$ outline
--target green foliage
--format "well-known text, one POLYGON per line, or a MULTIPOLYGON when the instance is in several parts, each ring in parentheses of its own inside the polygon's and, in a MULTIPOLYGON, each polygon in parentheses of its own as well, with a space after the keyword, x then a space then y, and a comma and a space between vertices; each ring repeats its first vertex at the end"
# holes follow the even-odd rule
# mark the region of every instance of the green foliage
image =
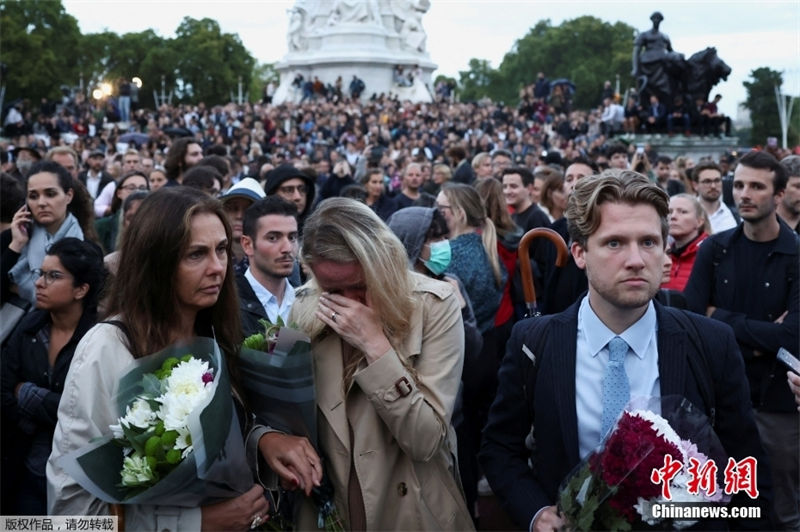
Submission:
POLYGON ((244 90, 249 90, 249 101, 253 102, 260 101, 264 95, 266 85, 271 81, 277 86, 280 80, 280 76, 273 63, 257 63, 253 70, 253 74, 250 86, 244 90))
POLYGON ((43 97, 57 98, 60 84, 77 84, 79 69, 74 52, 78 49, 81 37, 76 19, 66 13, 60 1, 44 0, 29 0, 21 1, 1 0, 0 5, 0 49, 2 53, 2 62, 7 65, 7 73, 3 81, 7 88, 6 101, 22 98, 29 98, 34 102, 43 97))
MULTIPOLYGON (((163 76, 166 93, 174 89, 179 99, 206 102, 211 105, 229 101, 231 93, 236 91, 240 76, 246 91, 256 78, 266 79, 275 73, 269 64, 256 71, 256 62, 236 34, 222 32, 217 22, 210 19, 197 20, 186 16, 177 29, 175 39, 162 38, 151 29, 122 35, 107 31, 81 35, 76 19, 65 12, 60 0, 0 0, 0 43, 3 61, 9 69, 3 82, 7 87, 6 99, 29 98, 33 103, 44 97, 57 98, 59 85, 77 86, 82 77, 89 93, 101 82, 110 82, 116 91, 117 79, 138 77, 143 80, 139 101, 149 102, 154 89, 160 93, 163 76)), ((250 94, 260 97, 264 84, 250 94)))
POLYGON ((492 68, 487 60, 473 58, 468 62, 469 70, 459 72, 459 82, 460 97, 462 101, 472 101, 487 97, 492 97, 493 89, 492 91, 493 80, 498 76, 498 72, 492 68))
MULTIPOLYGON (((774 137, 781 138, 781 132, 780 121, 775 93, 775 87, 781 87, 783 82, 783 74, 766 67, 761 67, 752 71, 750 75, 751 80, 742 82, 748 95, 744 104, 750 111, 752 126, 750 133, 750 144, 765 144, 767 137, 774 137)), ((800 102, 795 101, 792 116, 789 122, 789 128, 787 136, 788 145, 792 146, 797 145, 800 132, 800 102)))
POLYGON ((485 60, 473 59, 469 61, 469 70, 460 72, 461 100, 471 100, 487 96, 498 102, 518 103, 520 88, 534 82, 537 72, 541 71, 550 79, 567 78, 576 85, 576 92, 573 98, 573 107, 584 108, 598 107, 604 80, 611 80, 613 84, 616 74, 620 75, 621 89, 631 85, 633 81, 630 75, 632 48, 635 32, 634 28, 624 23, 619 22, 612 24, 590 16, 584 16, 563 22, 560 26, 552 26, 549 20, 539 21, 525 36, 518 40, 497 69, 492 69, 485 60))
POLYGON ((177 29, 173 45, 178 57, 177 68, 179 72, 179 97, 188 101, 206 101, 210 103, 229 101, 231 92, 237 87, 240 76, 244 87, 249 87, 252 78, 256 60, 247 52, 237 34, 222 33, 218 23, 208 18, 197 20, 186 16, 177 29))

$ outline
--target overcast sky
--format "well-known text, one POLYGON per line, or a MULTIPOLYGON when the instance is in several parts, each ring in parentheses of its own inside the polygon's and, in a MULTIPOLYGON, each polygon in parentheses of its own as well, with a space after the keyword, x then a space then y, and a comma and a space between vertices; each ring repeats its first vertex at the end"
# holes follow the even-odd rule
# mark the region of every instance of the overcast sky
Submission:
MULTIPOLYGON (((427 47, 431 58, 439 67, 438 72, 458 78, 458 70, 466 70, 469 58, 487 59, 496 68, 515 42, 540 20, 549 18, 554 25, 584 15, 591 15, 609 22, 622 21, 640 30, 650 29, 649 15, 655 10, 661 11, 665 17, 660 29, 671 38, 673 49, 688 56, 709 46, 716 46, 720 57, 732 68, 732 75, 713 90, 723 95, 722 111, 735 117, 737 104, 746 98, 743 83, 753 69, 763 66, 784 72, 784 92, 800 96, 800 0, 750 1, 677 1, 673 0, 624 2, 576 1, 541 1, 431 0, 431 8, 422 19, 428 36, 427 47)), ((153 28, 161 37, 172 37, 183 16, 216 18, 223 32, 237 33, 250 53, 261 62, 276 62, 286 54, 287 9, 294 4, 293 0, 232 1, 120 0, 63 0, 66 11, 77 18, 82 33, 100 32, 106 29, 120 34, 153 28)), ((609 79, 614 79, 614 72, 609 72, 609 79)))

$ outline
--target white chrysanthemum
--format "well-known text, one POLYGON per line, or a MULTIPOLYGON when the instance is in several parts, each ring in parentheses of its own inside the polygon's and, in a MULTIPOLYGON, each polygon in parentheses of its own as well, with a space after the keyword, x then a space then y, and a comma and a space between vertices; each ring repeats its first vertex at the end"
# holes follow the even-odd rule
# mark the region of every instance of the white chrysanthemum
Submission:
POLYGON ((123 439, 124 437, 124 433, 122 429, 121 423, 119 424, 114 424, 109 426, 109 427, 112 432, 113 437, 116 439, 123 439))
POLYGON ((161 405, 158 412, 158 417, 164 421, 165 430, 179 430, 185 428, 188 421, 188 417, 197 406, 205 402, 211 393, 211 387, 204 382, 203 376, 210 373, 207 363, 194 358, 186 362, 183 362, 176 366, 167 380, 166 393, 156 399, 161 405))
MULTIPOLYGON (((667 420, 659 415, 647 410, 634 410, 629 414, 637 416, 651 423, 652 427, 656 432, 660 436, 680 449, 681 449, 681 438, 669 424, 667 420)), ((683 456, 679 457, 672 457, 678 460, 684 460, 683 456)))
POLYGON ((123 467, 121 473, 123 486, 139 486, 150 482, 154 480, 154 475, 145 458, 137 455, 133 455, 125 458, 123 463, 123 467))
MULTIPOLYGON (((156 415, 151 408, 149 403, 144 398, 137 398, 132 404, 127 407, 125 416, 119 419, 120 424, 126 427, 133 426, 139 428, 146 429, 152 426, 156 421, 156 415)), ((111 430, 116 433, 114 426, 110 426, 111 430)))
POLYGON ((207 362, 192 357, 189 361, 182 362, 173 368, 171 374, 167 380, 167 389, 171 394, 193 396, 203 392, 206 386, 203 380, 203 375, 210 372, 209 367, 207 362))
POLYGON ((174 447, 176 449, 182 449, 181 457, 184 458, 190 454, 193 450, 193 446, 191 443, 191 439, 190 434, 188 428, 183 428, 177 429, 178 435, 174 447))

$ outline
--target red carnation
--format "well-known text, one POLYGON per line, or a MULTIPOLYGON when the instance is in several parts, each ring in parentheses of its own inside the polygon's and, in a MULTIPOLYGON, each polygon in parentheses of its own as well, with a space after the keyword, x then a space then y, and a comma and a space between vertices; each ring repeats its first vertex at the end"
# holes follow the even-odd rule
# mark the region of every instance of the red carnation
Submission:
POLYGON ((618 486, 618 492, 608 501, 612 508, 624 515, 629 522, 635 519, 636 513, 633 507, 639 497, 650 499, 659 496, 661 487, 650 480, 651 471, 663 466, 665 454, 670 454, 676 459, 681 456, 679 449, 656 433, 650 422, 637 416, 624 412, 615 429, 607 441, 602 452, 590 458, 590 467, 593 473, 599 473, 604 482, 610 486, 618 486))

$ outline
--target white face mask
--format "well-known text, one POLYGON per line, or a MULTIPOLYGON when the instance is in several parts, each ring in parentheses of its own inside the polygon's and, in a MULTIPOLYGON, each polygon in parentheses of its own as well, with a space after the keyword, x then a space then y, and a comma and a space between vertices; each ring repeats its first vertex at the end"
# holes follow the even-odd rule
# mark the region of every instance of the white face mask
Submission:
POLYGON ((22 175, 27 175, 27 174, 33 165, 34 161, 30 159, 24 159, 26 160, 17 161, 16 166, 22 175))

